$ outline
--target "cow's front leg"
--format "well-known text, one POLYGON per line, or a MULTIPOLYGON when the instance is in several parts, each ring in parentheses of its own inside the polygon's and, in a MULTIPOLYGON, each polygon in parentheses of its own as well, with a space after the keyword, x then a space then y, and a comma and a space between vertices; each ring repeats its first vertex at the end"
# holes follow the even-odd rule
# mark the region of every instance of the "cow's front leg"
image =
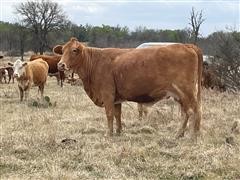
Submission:
POLYGON ((25 90, 25 101, 27 101, 29 94, 29 92, 30 88, 29 88, 25 90))
POLYGON ((108 126, 108 135, 111 136, 113 135, 113 127, 114 111, 114 105, 113 103, 109 103, 105 105, 105 109, 107 118, 108 126))
POLYGON ((24 96, 23 91, 23 90, 19 85, 18 88, 19 86, 20 96, 20 101, 24 100, 23 99, 23 94, 24 96))
POLYGON ((26 102, 29 96, 29 92, 31 87, 31 83, 28 79, 25 83, 25 88, 24 89, 25 93, 24 97, 25 95, 25 100, 26 102))
POLYGON ((119 136, 120 134, 122 129, 121 120, 121 103, 113 105, 115 106, 114 113, 116 121, 117 129, 116 127, 116 132, 119 136))
POLYGON ((108 125, 108 135, 111 136, 113 135, 113 127, 114 111, 115 107, 114 106, 114 96, 109 94, 108 92, 107 94, 103 94, 103 101, 106 113, 108 125))

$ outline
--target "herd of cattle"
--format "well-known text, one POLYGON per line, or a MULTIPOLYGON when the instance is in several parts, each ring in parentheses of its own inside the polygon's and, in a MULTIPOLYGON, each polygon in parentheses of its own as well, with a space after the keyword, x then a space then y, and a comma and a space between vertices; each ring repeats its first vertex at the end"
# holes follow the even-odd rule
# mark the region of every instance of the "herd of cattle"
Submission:
POLYGON ((115 132, 120 133, 122 129, 121 120, 121 103, 124 101, 131 101, 139 103, 140 115, 144 112, 143 105, 153 104, 162 99, 171 97, 180 104, 182 113, 184 120, 178 132, 178 137, 183 137, 188 121, 191 123, 192 131, 192 137, 195 138, 199 132, 201 120, 201 87, 214 88, 225 90, 224 85, 218 81, 214 72, 207 63, 203 62, 203 56, 201 51, 197 46, 190 44, 174 44, 137 49, 101 48, 88 47, 74 38, 65 44, 55 46, 53 50, 54 54, 50 56, 44 55, 32 55, 29 60, 24 62, 17 60, 13 63, 8 62, 8 66, 0 67, 0 80, 4 79, 5 83, 9 83, 12 78, 14 84, 14 78, 17 79, 20 95, 21 102, 25 94, 26 99, 32 85, 38 86, 43 97, 44 86, 47 80, 47 75, 55 75, 62 87, 66 70, 70 70, 78 75, 82 81, 84 89, 91 100, 98 106, 105 108, 108 123, 109 135, 113 135, 113 120, 115 116, 117 128, 115 132), (9 77, 7 82, 6 76, 9 77))

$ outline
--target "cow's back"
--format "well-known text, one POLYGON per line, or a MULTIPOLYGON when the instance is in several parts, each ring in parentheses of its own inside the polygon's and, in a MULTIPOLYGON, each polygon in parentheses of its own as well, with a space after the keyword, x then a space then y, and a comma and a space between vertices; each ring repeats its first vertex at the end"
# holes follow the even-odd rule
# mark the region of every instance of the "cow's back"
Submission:
POLYGON ((37 59, 28 63, 27 72, 35 85, 39 85, 45 83, 47 79, 48 71, 49 68, 48 63, 41 59, 37 59))
MULTIPOLYGON (((173 84, 177 86, 188 85, 186 88, 194 88, 196 80, 194 75, 197 75, 198 60, 197 55, 194 50, 188 48, 183 45, 178 44, 174 45, 170 45, 165 47, 155 47, 140 49, 133 50, 120 56, 115 60, 113 64, 113 68, 117 90, 119 94, 122 98, 135 101, 133 98, 137 96, 142 96, 146 94, 151 94, 160 89, 164 89, 164 91, 171 90, 173 84), (182 68, 185 71, 181 71, 182 68)), ((153 99, 146 99, 146 101, 153 101, 153 99)), ((143 99, 142 102, 146 102, 143 99)), ((163 96, 165 95, 163 91, 163 96)))
POLYGON ((33 61, 40 58, 44 60, 46 63, 47 61, 47 63, 49 67, 49 73, 57 73, 58 71, 57 65, 61 58, 61 56, 55 56, 57 55, 52 56, 44 55, 32 55, 30 59, 30 61, 33 61))

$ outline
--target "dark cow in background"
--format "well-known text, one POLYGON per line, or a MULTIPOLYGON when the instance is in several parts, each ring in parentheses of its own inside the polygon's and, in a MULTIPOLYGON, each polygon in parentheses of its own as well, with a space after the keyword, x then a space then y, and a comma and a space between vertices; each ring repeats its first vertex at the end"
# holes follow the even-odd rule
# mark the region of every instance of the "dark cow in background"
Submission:
POLYGON ((226 87, 225 85, 216 74, 214 71, 214 70, 211 66, 210 64, 205 61, 203 64, 202 82, 202 86, 206 88, 207 89, 214 89, 222 92, 226 91, 226 87))
POLYGON ((0 59, 4 58, 2 57, 4 56, 0 55, 0 59))
POLYGON ((51 76, 55 76, 57 79, 58 85, 60 81, 61 88, 63 86, 63 82, 65 78, 65 76, 64 71, 58 70, 57 65, 61 58, 61 56, 57 55, 33 55, 30 57, 30 61, 32 61, 40 58, 47 62, 49 67, 48 75, 51 77, 51 76))

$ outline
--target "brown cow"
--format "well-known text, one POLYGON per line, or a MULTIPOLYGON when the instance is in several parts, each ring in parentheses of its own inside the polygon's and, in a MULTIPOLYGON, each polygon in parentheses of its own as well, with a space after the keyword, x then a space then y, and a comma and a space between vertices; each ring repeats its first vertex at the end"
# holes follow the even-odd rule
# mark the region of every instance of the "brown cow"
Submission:
POLYGON ((62 70, 70 68, 76 72, 82 80, 85 91, 94 103, 98 106, 105 108, 108 121, 109 135, 113 135, 113 119, 115 115, 117 126, 117 133, 120 133, 122 129, 121 122, 121 102, 126 101, 131 101, 141 103, 154 103, 166 97, 172 96, 176 101, 180 103, 182 109, 186 116, 178 133, 178 137, 183 136, 189 119, 192 124, 192 137, 196 138, 200 129, 201 113, 201 90, 202 60, 202 54, 200 49, 193 45, 185 45, 179 44, 162 47, 157 47, 142 49, 135 49, 118 56, 113 60, 109 57, 109 53, 104 49, 87 47, 73 38, 63 46, 59 45, 55 47, 53 51, 63 56, 58 64, 58 68, 62 70))
POLYGON ((49 68, 49 72, 48 72, 50 77, 53 76, 55 76, 57 79, 58 85, 60 81, 61 88, 62 86, 63 88, 63 82, 65 78, 65 76, 64 71, 62 71, 58 70, 57 65, 58 61, 59 62, 61 58, 61 56, 55 55, 50 56, 48 55, 33 55, 30 57, 30 61, 34 61, 33 60, 41 58, 48 63, 49 68))
POLYGON ((46 82, 48 73, 49 66, 48 65, 44 60, 40 59, 30 62, 23 62, 19 59, 15 61, 14 64, 10 63, 8 64, 11 65, 12 65, 14 70, 14 78, 15 76, 17 80, 20 93, 20 101, 24 100, 23 99, 24 93, 25 91, 25 99, 27 99, 31 86, 34 85, 38 86, 41 93, 41 97, 43 98, 44 86, 46 82))

